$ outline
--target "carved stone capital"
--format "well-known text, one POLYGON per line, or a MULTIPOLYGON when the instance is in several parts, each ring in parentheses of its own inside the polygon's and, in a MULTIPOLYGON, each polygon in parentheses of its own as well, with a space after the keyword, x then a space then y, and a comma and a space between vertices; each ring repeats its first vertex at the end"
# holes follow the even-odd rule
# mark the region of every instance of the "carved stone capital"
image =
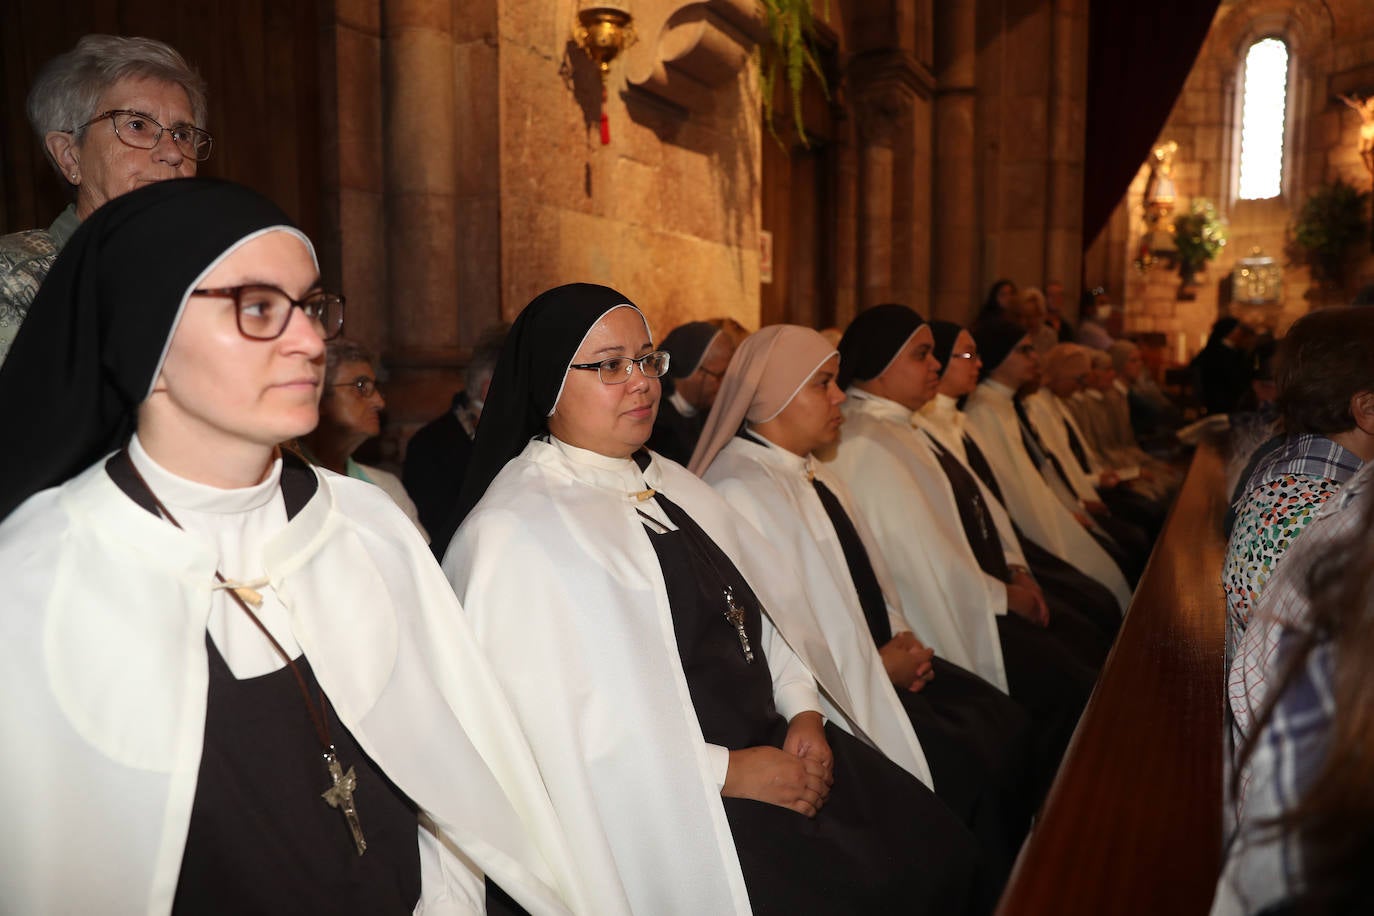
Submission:
POLYGON ((856 122, 861 138, 869 143, 886 146, 891 145, 898 126, 909 116, 918 98, 931 98, 935 87, 935 80, 929 71, 909 54, 901 51, 881 51, 858 55, 850 61, 846 71, 845 82, 856 116, 856 122))
POLYGON ((631 51, 627 60, 627 83, 631 90, 646 92, 687 111, 698 107, 706 94, 734 78, 749 64, 754 47, 765 37, 764 23, 753 0, 671 0, 642 6, 638 26, 643 42, 631 51))

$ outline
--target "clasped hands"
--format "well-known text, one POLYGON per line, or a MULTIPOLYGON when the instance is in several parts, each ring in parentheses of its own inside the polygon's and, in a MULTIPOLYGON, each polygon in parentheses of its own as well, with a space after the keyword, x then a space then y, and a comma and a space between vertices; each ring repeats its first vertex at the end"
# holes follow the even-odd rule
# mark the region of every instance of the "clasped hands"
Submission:
POLYGON ((823 720, 819 711, 797 713, 790 722, 783 747, 759 746, 730 751, 728 767, 722 796, 748 798, 790 809, 807 817, 814 817, 826 801, 833 783, 833 756, 824 732, 823 720))
POLYGON ((894 686, 914 693, 920 691, 934 676, 932 661, 934 650, 925 646, 908 630, 897 634, 878 651, 889 678, 894 686))

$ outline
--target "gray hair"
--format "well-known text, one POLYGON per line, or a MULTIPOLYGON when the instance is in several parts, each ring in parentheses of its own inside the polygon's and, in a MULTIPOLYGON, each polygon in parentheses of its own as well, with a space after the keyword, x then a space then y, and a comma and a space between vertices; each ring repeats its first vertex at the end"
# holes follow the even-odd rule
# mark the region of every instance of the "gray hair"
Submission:
POLYGON ((511 326, 507 321, 486 327, 475 346, 470 359, 465 369, 465 390, 476 393, 480 390, 484 382, 490 378, 497 363, 507 336, 511 326))
POLYGON ((204 129, 207 117, 206 84, 197 71, 190 67, 177 51, 163 42, 147 38, 92 34, 82 37, 74 48, 48 61, 40 71, 28 95, 26 106, 28 118, 54 168, 66 179, 63 170, 47 150, 45 137, 51 131, 70 131, 78 142, 85 131, 83 125, 98 113, 96 109, 103 93, 121 80, 132 77, 152 78, 179 85, 187 94, 196 126, 204 129))
POLYGON ((326 386, 335 385, 338 367, 343 363, 352 362, 366 362, 376 373, 377 363, 373 351, 361 342, 345 337, 337 337, 327 341, 324 382, 326 386))

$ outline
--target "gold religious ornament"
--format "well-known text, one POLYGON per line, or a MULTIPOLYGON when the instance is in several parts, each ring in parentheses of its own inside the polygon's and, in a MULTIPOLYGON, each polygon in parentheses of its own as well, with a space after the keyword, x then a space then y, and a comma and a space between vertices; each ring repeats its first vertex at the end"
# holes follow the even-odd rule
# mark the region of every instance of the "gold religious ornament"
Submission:
POLYGON ((628 11, 612 6, 598 6, 581 9, 578 13, 578 22, 573 29, 573 39, 597 66, 601 85, 600 135, 602 146, 610 143, 609 119, 606 112, 607 86, 611 62, 623 51, 632 46, 638 40, 632 24, 632 16, 628 11))
POLYGON ((1178 142, 1170 140, 1153 147, 1150 159, 1151 172, 1144 192, 1141 237, 1134 266, 1143 271, 1151 267, 1161 258, 1172 258, 1175 253, 1172 215, 1177 198, 1176 186, 1173 178, 1174 158, 1178 150, 1178 142))
POLYGON ((1374 93, 1363 99, 1356 96, 1339 95, 1338 98, 1360 115, 1362 122, 1359 130, 1358 151, 1366 168, 1374 179, 1374 93))
POLYGON ((332 745, 322 755, 333 784, 320 796, 332 807, 342 811, 360 857, 366 850, 367 844, 363 835, 353 795, 357 788, 356 770, 350 766, 345 774, 332 745))
POLYGON ((724 612, 725 617, 735 630, 745 659, 748 664, 752 664, 754 660, 754 653, 745 627, 746 623, 746 611, 736 600, 732 588, 727 585, 723 591, 726 606, 724 612))

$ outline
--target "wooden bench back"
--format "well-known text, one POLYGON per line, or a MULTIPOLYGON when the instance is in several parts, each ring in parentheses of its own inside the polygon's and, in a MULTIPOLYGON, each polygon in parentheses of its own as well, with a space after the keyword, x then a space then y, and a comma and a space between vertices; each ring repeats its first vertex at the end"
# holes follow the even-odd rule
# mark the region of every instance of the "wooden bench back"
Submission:
POLYGON ((1227 504, 1223 455, 1217 445, 1200 445, 1112 650, 1030 839, 1023 849, 997 912, 1003 916, 1106 916, 1110 914, 1206 914, 1221 865, 1221 797, 1224 693, 1224 600, 1220 579, 1226 546, 1221 527, 1227 504))

